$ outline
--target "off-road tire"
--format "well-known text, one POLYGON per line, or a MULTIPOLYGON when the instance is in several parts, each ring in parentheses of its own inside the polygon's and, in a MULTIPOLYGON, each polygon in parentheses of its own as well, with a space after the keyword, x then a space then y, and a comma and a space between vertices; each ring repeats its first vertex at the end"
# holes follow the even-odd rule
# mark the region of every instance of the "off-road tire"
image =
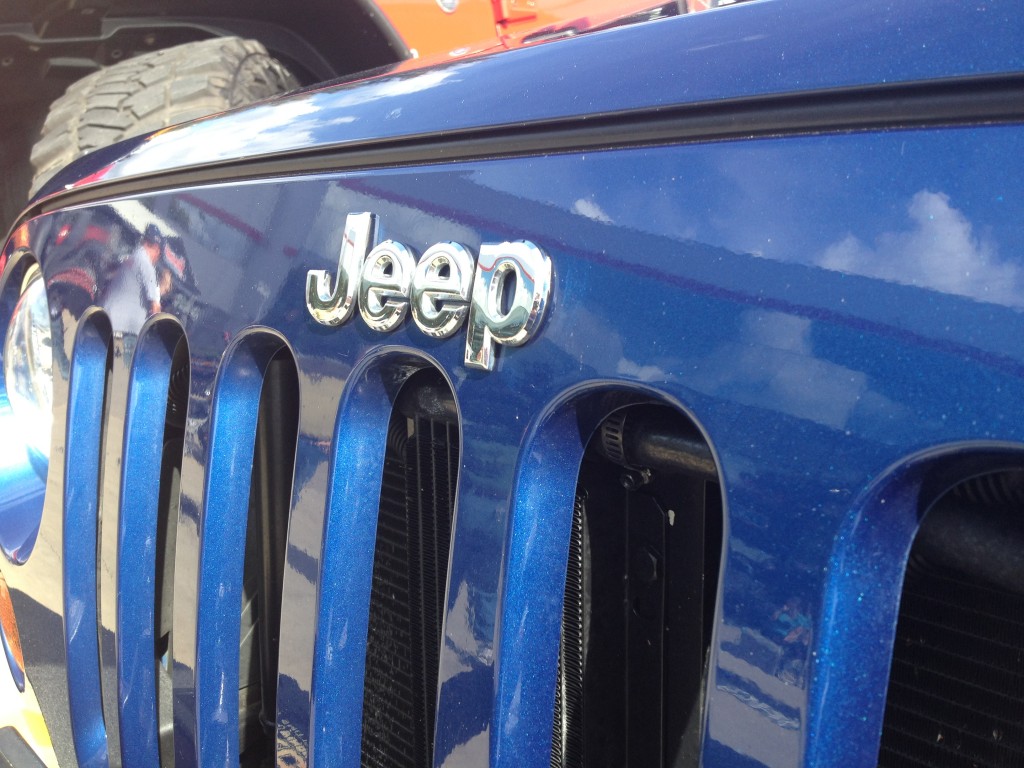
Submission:
POLYGON ((74 83, 51 106, 39 139, 30 152, 34 173, 29 195, 35 194, 50 177, 73 160, 101 147, 177 123, 248 104, 296 88, 299 84, 286 68, 270 56, 260 42, 232 37, 225 37, 184 44, 135 57, 97 71, 74 83))

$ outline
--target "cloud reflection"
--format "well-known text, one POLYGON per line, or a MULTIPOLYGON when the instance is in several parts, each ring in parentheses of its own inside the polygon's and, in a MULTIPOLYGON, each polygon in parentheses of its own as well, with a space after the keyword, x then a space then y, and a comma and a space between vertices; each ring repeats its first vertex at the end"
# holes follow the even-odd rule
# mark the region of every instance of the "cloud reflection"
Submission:
POLYGON ((904 414, 906 409, 871 389, 871 383, 866 373, 815 356, 812 341, 813 322, 809 319, 774 311, 749 310, 739 319, 740 343, 727 343, 702 360, 694 380, 702 391, 717 393, 737 402, 757 407, 764 407, 834 429, 846 429, 858 413, 871 413, 873 420, 888 423, 904 414))
POLYGON ((590 199, 584 198, 580 198, 573 203, 572 208, 573 212, 599 222, 606 223, 612 223, 612 219, 597 203, 590 199))
POLYGON ((991 303, 1015 307, 1024 306, 1022 271, 1018 265, 999 258, 995 243, 977 235, 972 224, 962 212, 952 206, 949 196, 943 193, 922 190, 913 195, 907 207, 909 226, 904 230, 883 232, 869 245, 851 233, 826 247, 817 263, 827 269, 921 287, 991 303))

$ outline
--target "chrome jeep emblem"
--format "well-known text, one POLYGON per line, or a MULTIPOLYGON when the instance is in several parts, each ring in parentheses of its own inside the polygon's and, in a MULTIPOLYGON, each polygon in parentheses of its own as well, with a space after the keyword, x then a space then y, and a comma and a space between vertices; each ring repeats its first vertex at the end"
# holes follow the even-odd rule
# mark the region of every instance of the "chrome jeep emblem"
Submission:
POLYGON ((306 308, 319 324, 338 327, 352 318, 356 304, 364 321, 373 330, 388 332, 398 328, 410 310, 415 324, 422 332, 434 338, 452 337, 468 317, 469 324, 464 359, 466 366, 491 371, 495 364, 495 345, 520 346, 533 336, 543 317, 551 286, 551 263, 547 256, 530 241, 482 243, 476 264, 469 249, 453 241, 430 246, 417 261, 411 249, 391 239, 375 245, 376 216, 369 213, 348 214, 335 279, 324 270, 312 270, 307 273, 306 308))

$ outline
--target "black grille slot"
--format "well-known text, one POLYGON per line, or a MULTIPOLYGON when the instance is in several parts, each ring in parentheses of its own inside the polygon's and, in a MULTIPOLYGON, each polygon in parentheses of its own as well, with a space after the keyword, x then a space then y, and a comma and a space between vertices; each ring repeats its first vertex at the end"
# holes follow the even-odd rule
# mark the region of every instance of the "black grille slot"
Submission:
POLYGON ((184 449, 184 430, 189 396, 190 376, 190 364, 187 343, 183 335, 176 344, 171 361, 166 410, 158 505, 155 560, 156 570, 154 628, 157 683, 157 711, 161 765, 173 766, 173 683, 171 671, 173 666, 171 640, 173 613, 174 563, 176 544, 176 532, 180 500, 180 478, 184 449))
POLYGON ((552 738, 551 768, 634 765, 683 767, 699 764, 701 711, 722 541, 721 503, 715 465, 707 445, 691 423, 673 410, 658 406, 637 406, 619 411, 606 420, 588 448, 579 475, 569 545, 552 738))
POLYGON ((897 629, 879 760, 880 766, 926 766, 936 768, 1024 766, 1024 594, 1024 583, 1013 589, 994 583, 991 578, 1019 570, 1024 554, 1019 547, 1000 547, 990 539, 993 530, 1003 528, 1003 542, 1019 539, 1020 523, 1016 511, 977 504, 977 496, 958 491, 929 513, 914 544, 904 584, 897 629))
POLYGON ((299 389, 296 368, 290 352, 281 349, 270 362, 266 370, 260 398, 256 430, 247 527, 239 648, 239 736, 241 763, 246 766, 273 765, 281 606, 286 545, 298 427, 299 389))
POLYGON ((438 665, 455 493, 459 461, 458 427, 454 419, 454 400, 446 383, 432 371, 423 371, 404 385, 390 423, 381 492, 372 582, 363 709, 362 765, 367 767, 428 766, 432 764, 438 665))

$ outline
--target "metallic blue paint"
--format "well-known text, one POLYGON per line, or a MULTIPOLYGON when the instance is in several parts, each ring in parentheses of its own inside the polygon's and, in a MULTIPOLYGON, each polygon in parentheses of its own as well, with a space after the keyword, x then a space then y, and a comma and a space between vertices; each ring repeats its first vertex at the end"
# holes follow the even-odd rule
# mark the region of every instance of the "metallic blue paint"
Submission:
POLYGON ((918 454, 893 467, 857 499, 835 541, 827 584, 823 590, 828 602, 823 607, 822 625, 829 633, 821 639, 808 708, 816 715, 808 719, 815 731, 809 739, 809 764, 827 764, 831 755, 822 751, 842 743, 858 763, 864 764, 877 759, 877 725, 882 719, 885 705, 884 692, 877 689, 877 680, 889 678, 890 656, 862 652, 876 644, 892 647, 903 577, 914 534, 925 511, 956 483, 976 474, 1020 468, 1024 458, 1020 445, 956 443, 918 454), (839 689, 833 686, 833 680, 841 681, 839 689))
MULTIPOLYGON (((871 271, 870 248, 915 246, 914 231, 934 220, 982 248, 973 228, 974 211, 983 217, 989 251, 1011 278, 1024 262, 1018 197, 992 211, 977 199, 1019 185, 1021 169, 997 161, 1018 147, 1013 128, 975 128, 766 140, 315 177, 153 195, 146 201, 156 213, 191 207, 256 210, 262 236, 243 254, 204 247, 211 223, 181 231, 211 298, 181 317, 197 371, 182 487, 186 498, 208 500, 192 509, 230 509, 215 500, 236 462, 249 462, 252 426, 228 418, 238 408, 253 418, 260 378, 256 363, 224 402, 209 393, 230 391, 210 378, 232 343, 224 341, 254 324, 274 327, 293 347, 303 391, 286 591, 281 666, 280 732, 313 748, 314 763, 351 764, 357 759, 361 669, 383 428, 389 408, 388 373, 425 354, 450 379, 461 409, 464 446, 440 689, 437 764, 540 762, 547 746, 559 610, 557 586, 564 560, 565 521, 579 457, 607 390, 650 394, 688 410, 707 433, 722 468, 729 526, 715 664, 708 693, 706 764, 740 753, 765 764, 796 761, 807 752, 819 764, 854 732, 863 732, 862 765, 873 760, 888 657, 874 630, 891 626, 898 584, 891 578, 853 613, 825 607, 845 604, 852 588, 820 581, 846 557, 831 544, 857 514, 854 500, 915 454, 981 440, 952 454, 962 476, 978 452, 1023 438, 1015 414, 1024 362, 1011 341, 1022 331, 1019 309, 988 301, 973 282, 957 285, 900 285, 901 277, 859 276, 823 265, 831 245, 857 242, 871 271), (456 234, 474 248, 484 239, 528 237, 546 246, 557 271, 551 312, 539 336, 524 348, 503 350, 495 374, 465 371, 460 340, 430 341, 409 323, 388 337, 354 324, 334 331, 318 327, 304 312, 302 288, 306 269, 331 266, 346 211, 379 210, 390 235, 421 246, 456 234), (819 629, 813 653, 828 658, 829 691, 864 690, 838 705, 818 689, 778 684, 767 692, 761 671, 736 657, 737 636, 756 627, 789 592, 808 597, 819 629), (689 200, 700 201, 700 239, 658 229, 674 215, 619 229, 610 222, 689 200), (817 190, 796 184, 770 206, 735 206, 737 183, 729 169, 742 165, 747 203, 779 194, 778 167, 815 168, 817 190), (934 158, 910 181, 891 169, 899 154, 934 158), (933 218, 909 219, 919 190, 958 189, 955 197, 929 191, 915 203, 931 205, 933 218), (221 280, 244 254, 251 265, 225 297, 221 280), (814 193, 843 217, 825 221, 807 208, 814 193), (753 699, 786 714, 783 729, 747 703, 753 699), (985 186, 965 187, 962 158, 983 164, 971 171, 985 186), (223 453, 204 435, 231 422, 223 453), (541 193, 530 188, 532 175, 558 179, 541 193), (753 747, 741 738, 767 727, 771 736, 753 747), (873 639, 851 646, 834 638, 858 638, 857 625, 873 639), (842 204, 865 195, 870 188, 873 208, 842 204), (674 177, 686 181, 682 195, 666 195, 674 177), (257 290, 267 275, 277 275, 267 298, 257 290), (950 133, 960 152, 938 152, 950 133), (861 178, 853 185, 832 183, 854 172, 861 178), (228 317, 216 308, 233 303, 239 310, 228 317)), ((199 675, 177 675, 180 733, 217 729, 199 743, 220 761, 231 747, 226 717, 235 646, 218 589, 230 580, 220 569, 240 567, 238 516, 206 514, 202 538, 178 539, 201 553, 200 610, 199 675)), ((910 521, 879 552, 891 574, 899 573, 914 526, 910 521)), ((904 521, 917 520, 917 495, 888 503, 904 521)), ((177 662, 189 669, 187 641, 177 662)))
POLYGON ((143 330, 133 358, 125 420, 120 502, 120 527, 118 540, 117 653, 120 715, 119 719, 122 761, 128 765, 159 765, 158 698, 154 663, 156 644, 155 629, 158 499, 154 489, 159 489, 166 409, 158 406, 166 403, 174 346, 183 333, 173 321, 159 319, 143 330))
POLYGON ((513 483, 519 491, 511 504, 508 541, 504 544, 508 559, 502 578, 503 589, 500 634, 497 639, 496 692, 490 724, 498 738, 491 738, 491 764, 495 766, 540 765, 550 758, 551 738, 536 726, 543 712, 554 712, 562 594, 564 589, 567 551, 575 492, 575 481, 590 434, 600 424, 577 411, 577 400, 595 396, 592 392, 569 399, 559 398, 551 413, 540 414, 526 440, 513 483), (532 704, 524 710, 523 700, 532 704))
POLYGON ((195 753, 175 735, 175 758, 204 765, 238 765, 239 751, 238 730, 239 648, 244 554, 257 416, 265 369, 271 358, 283 345, 282 338, 257 329, 246 332, 226 351, 215 388, 210 427, 210 454, 200 526, 202 543, 199 554, 198 598, 194 680, 195 712, 176 706, 174 720, 193 719, 183 733, 196 733, 195 753))
POLYGON ((415 365, 414 361, 404 359, 399 351, 386 348, 369 356, 349 373, 337 419, 333 454, 329 462, 331 472, 323 537, 311 698, 310 753, 314 765, 360 766, 361 724, 364 670, 377 511, 379 504, 387 428, 396 389, 387 385, 394 369, 415 365))
MULTIPOLYGON (((197 609, 175 603, 176 766, 223 764, 237 758, 235 710, 239 590, 252 441, 263 366, 283 343, 294 353, 300 386, 299 436, 284 588, 278 706, 279 761, 357 765, 372 547, 387 419, 397 382, 412 367, 434 365, 450 381, 461 415, 462 452, 440 672, 435 765, 547 765, 568 516, 581 453, 596 423, 626 399, 656 399, 687 412, 708 438, 720 469, 726 521, 716 629, 706 693, 703 765, 875 765, 902 569, 921 513, 949 485, 980 471, 1022 465, 1024 380, 1024 140, 1017 125, 819 134, 310 175, 166 190, 139 197, 148 212, 184 239, 197 289, 170 309, 188 339, 192 374, 177 544, 176 593, 197 595, 197 609), (430 340, 408 322, 391 335, 376 334, 360 323, 326 329, 308 317, 302 296, 307 270, 334 268, 347 213, 373 210, 387 236, 421 251, 431 243, 531 239, 555 265, 552 300, 537 336, 523 348, 502 349, 493 374, 465 369, 462 339, 430 340), (773 609, 795 594, 812 608, 814 632, 804 681, 781 681, 744 643, 766 627, 773 609)), ((794 0, 695 16, 491 59, 305 94, 154 137, 111 165, 104 178, 217 158, 242 124, 254 131, 250 151, 275 151, 500 122, 867 83, 1022 70, 1020 23, 1014 4, 852 3, 830 9, 794 0), (638 46, 649 53, 648 68, 622 65, 638 46)), ((99 202, 35 219, 33 246, 48 277, 77 257, 60 252, 46 225, 56 215, 114 227, 113 205, 99 202)), ((53 460, 64 463, 63 494, 95 488, 95 466, 72 458, 89 420, 77 419, 72 442, 56 441, 53 460)), ((98 702, 97 683, 72 669, 72 713, 98 702)), ((72 331, 82 314, 54 293, 59 321, 72 331)), ((123 616, 144 612, 141 591, 121 595, 123 616)), ((87 583, 69 580, 65 605, 73 605, 87 583)), ((76 739, 96 722, 75 714, 76 739)), ((98 170, 89 160, 68 173, 98 170)))
POLYGON ((67 420, 68 428, 65 442, 63 547, 64 623, 71 725, 78 762, 84 768, 104 768, 108 765, 106 737, 100 692, 97 611, 97 555, 100 454, 108 351, 110 347, 110 326, 101 312, 93 312, 82 322, 75 337, 72 365, 73 374, 68 383, 67 420))

